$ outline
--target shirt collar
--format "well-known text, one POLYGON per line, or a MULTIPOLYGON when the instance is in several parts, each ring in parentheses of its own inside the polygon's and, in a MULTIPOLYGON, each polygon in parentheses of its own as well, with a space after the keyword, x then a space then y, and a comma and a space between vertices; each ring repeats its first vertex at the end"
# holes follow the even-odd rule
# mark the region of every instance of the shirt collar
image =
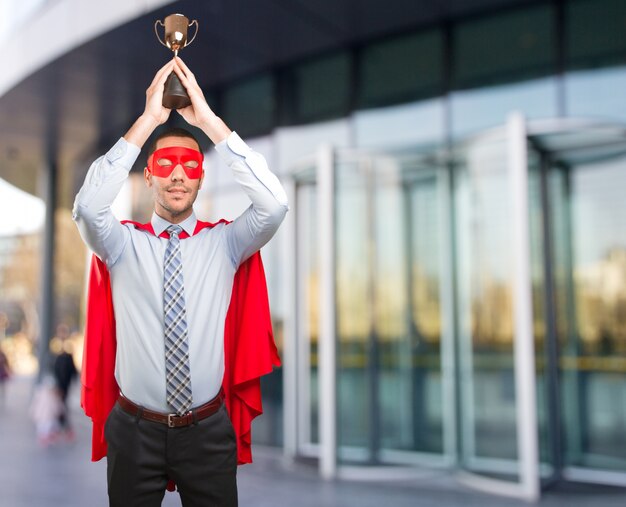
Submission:
MULTIPOLYGON (((156 212, 153 212, 151 222, 154 232, 157 237, 164 231, 172 224, 163 218, 156 214, 156 212)), ((192 214, 187 218, 178 224, 189 236, 192 236, 195 230, 197 222, 197 219, 193 210, 192 209, 192 214)))

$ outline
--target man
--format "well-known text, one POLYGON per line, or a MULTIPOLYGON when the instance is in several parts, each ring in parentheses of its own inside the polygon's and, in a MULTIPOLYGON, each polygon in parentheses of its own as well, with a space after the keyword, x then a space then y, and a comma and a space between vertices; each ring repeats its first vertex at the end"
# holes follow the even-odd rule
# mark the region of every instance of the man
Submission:
MULTIPOLYGON (((89 300, 87 333, 99 337, 110 324, 108 290, 115 318, 114 333, 118 343, 114 354, 115 378, 113 390, 119 386, 119 398, 106 420, 108 493, 111 506, 160 506, 168 479, 175 480, 184 506, 237 506, 236 463, 250 461, 245 452, 250 440, 245 428, 260 411, 260 400, 254 401, 259 375, 267 372, 267 366, 257 369, 259 339, 250 337, 266 324, 250 321, 250 313, 269 319, 264 281, 257 252, 275 233, 288 210, 286 194, 261 155, 251 150, 208 106, 191 70, 177 57, 158 71, 147 91, 145 111, 107 154, 93 163, 75 200, 74 216, 83 239, 98 257, 89 300), (192 208, 204 178, 200 146, 189 132, 177 130, 159 136, 149 155, 144 178, 154 197, 154 213, 149 224, 118 223, 109 209, 146 140, 157 126, 167 121, 171 111, 162 106, 164 82, 172 70, 178 75, 193 104, 178 111, 188 123, 199 128, 212 140, 220 156, 232 169, 234 176, 253 204, 232 223, 205 224, 197 220, 192 208), (225 395, 234 427, 222 401, 225 395), (252 395, 247 407, 236 405, 252 395), (235 340, 248 340, 243 346, 235 340)), ((103 377, 101 365, 107 361, 107 349, 86 345, 94 351, 96 365, 87 364, 83 402, 86 412, 109 413, 99 399, 90 399, 89 390, 103 377)), ((270 347, 262 346, 261 354, 276 355, 272 339, 270 347)))

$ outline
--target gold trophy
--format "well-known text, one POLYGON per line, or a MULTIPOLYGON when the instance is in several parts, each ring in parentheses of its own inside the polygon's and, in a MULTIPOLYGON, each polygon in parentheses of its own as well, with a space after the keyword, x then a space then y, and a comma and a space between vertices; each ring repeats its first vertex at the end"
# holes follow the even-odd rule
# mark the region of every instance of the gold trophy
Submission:
MULTIPOLYGON (((164 19, 164 22, 157 20, 154 26, 155 33, 159 41, 165 46, 174 52, 176 57, 179 50, 191 44, 197 35, 198 29, 198 22, 194 19, 190 24, 188 18, 181 14, 171 14, 164 19), (195 24, 195 32, 191 40, 188 40, 188 28, 195 24), (163 26, 165 31, 165 43, 160 36, 157 27, 159 25, 163 26)), ((164 107, 171 109, 180 109, 190 105, 191 101, 184 87, 174 71, 167 77, 162 103, 164 107)))

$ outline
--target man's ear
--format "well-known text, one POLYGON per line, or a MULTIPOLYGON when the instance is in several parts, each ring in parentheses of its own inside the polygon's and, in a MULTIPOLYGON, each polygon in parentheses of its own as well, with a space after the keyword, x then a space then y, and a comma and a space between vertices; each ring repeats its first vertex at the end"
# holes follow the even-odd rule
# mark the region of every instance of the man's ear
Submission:
POLYGON ((148 168, 147 165, 144 169, 144 180, 148 188, 151 188, 152 184, 152 174, 148 168))

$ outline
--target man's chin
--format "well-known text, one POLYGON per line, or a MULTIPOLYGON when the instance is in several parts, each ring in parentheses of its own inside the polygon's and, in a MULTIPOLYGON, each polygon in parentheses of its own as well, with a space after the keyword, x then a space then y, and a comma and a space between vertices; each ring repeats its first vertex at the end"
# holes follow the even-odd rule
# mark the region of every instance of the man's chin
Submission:
POLYGON ((189 199, 187 195, 180 197, 170 197, 167 201, 169 206, 172 211, 180 212, 185 210, 191 207, 192 203, 189 199))
POLYGON ((179 200, 167 200, 167 205, 163 207, 168 213, 174 217, 188 212, 191 207, 193 203, 191 203, 186 200, 185 201, 179 200))

